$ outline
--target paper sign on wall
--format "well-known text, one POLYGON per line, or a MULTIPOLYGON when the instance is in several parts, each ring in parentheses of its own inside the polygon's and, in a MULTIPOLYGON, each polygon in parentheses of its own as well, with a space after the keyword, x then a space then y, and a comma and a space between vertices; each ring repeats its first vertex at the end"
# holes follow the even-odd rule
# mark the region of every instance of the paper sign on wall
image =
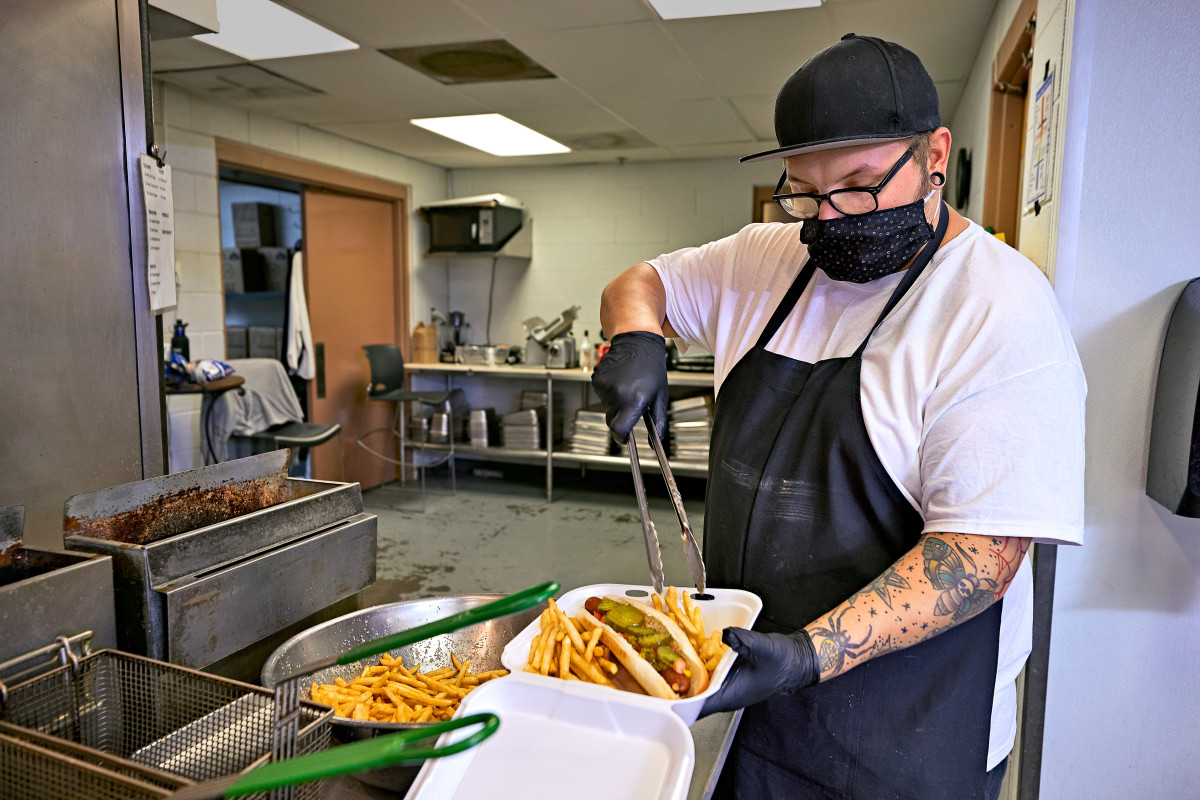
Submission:
POLYGON ((147 266, 149 289, 152 312, 156 314, 177 307, 174 261, 174 221, 171 167, 166 165, 160 167, 154 158, 148 155, 142 155, 139 160, 146 220, 147 248, 147 266))
POLYGON ((1054 133, 1052 123, 1054 96, 1053 87, 1054 73, 1050 72, 1036 93, 1031 113, 1030 144, 1030 157, 1025 190, 1025 205, 1027 209, 1037 203, 1044 203, 1049 199, 1054 157, 1054 133))

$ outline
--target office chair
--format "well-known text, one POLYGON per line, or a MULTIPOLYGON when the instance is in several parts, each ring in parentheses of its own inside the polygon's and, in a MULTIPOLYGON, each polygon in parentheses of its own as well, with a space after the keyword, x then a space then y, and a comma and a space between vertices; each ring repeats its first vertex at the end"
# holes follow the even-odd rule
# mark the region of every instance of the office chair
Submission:
POLYGON ((455 443, 453 415, 455 405, 465 406, 465 398, 460 388, 430 391, 410 391, 405 389, 403 354, 398 346, 392 344, 364 345, 370 367, 371 379, 366 396, 367 402, 383 402, 396 404, 390 428, 379 428, 363 433, 361 416, 356 444, 372 455, 384 461, 386 479, 386 463, 401 466, 401 486, 405 485, 405 453, 407 446, 405 404, 417 403, 432 408, 440 408, 445 414, 449 426, 448 449, 445 455, 430 461, 418 462, 417 451, 427 449, 421 445, 413 448, 413 465, 420 473, 422 503, 426 498, 425 468, 449 462, 451 493, 456 495, 455 464, 455 443), (385 452, 380 452, 367 445, 364 438, 385 430, 388 434, 385 452), (400 460, 390 456, 393 439, 398 439, 400 446, 400 460))

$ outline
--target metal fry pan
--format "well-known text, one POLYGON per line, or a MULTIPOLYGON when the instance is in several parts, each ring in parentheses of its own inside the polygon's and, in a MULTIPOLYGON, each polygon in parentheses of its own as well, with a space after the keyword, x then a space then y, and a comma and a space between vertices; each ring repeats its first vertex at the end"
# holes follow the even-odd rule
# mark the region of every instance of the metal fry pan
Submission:
MULTIPOLYGON (((272 686, 301 665, 347 652, 365 643, 501 599, 503 594, 476 594, 433 598, 382 605, 361 610, 318 625, 287 640, 265 662, 261 675, 263 686, 272 686)), ((529 610, 457 630, 390 652, 409 666, 419 663, 424 671, 451 664, 451 651, 460 659, 471 662, 471 673, 503 668, 500 659, 503 647, 546 608, 543 604, 529 610)), ((341 742, 350 742, 398 730, 426 727, 432 723, 386 723, 333 717, 333 736, 341 742)), ((357 779, 384 788, 398 790, 407 789, 420 769, 418 765, 386 768, 360 774, 357 779)), ((312 683, 332 683, 337 676, 349 681, 360 674, 364 666, 378 664, 377 656, 360 662, 326 668, 304 679, 300 688, 300 699, 309 700, 312 683)))

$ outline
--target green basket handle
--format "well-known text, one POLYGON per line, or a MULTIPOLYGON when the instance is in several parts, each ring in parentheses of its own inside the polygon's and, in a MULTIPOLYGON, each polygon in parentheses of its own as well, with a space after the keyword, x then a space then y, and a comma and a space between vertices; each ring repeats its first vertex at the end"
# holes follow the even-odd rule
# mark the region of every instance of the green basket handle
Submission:
POLYGON ((493 735, 499 727, 499 717, 491 713, 480 713, 449 721, 426 725, 340 746, 324 751, 258 767, 245 774, 226 790, 224 797, 231 798, 331 777, 453 755, 474 747, 493 735), (473 725, 482 725, 481 729, 461 740, 441 747, 435 746, 410 747, 410 743, 473 725))

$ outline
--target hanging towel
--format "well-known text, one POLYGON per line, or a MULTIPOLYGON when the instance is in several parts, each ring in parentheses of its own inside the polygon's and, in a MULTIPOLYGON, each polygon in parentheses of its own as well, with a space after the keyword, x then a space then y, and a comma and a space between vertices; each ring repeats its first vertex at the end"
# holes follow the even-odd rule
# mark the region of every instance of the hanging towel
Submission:
POLYGON ((307 381, 315 377, 315 356, 303 282, 303 256, 301 250, 293 254, 288 296, 287 327, 285 333, 285 358, 289 372, 307 381))
POLYGON ((213 399, 211 409, 208 415, 209 425, 208 438, 215 460, 219 462, 253 454, 253 448, 249 442, 230 442, 230 436, 243 436, 264 431, 287 422, 301 422, 304 418, 298 399, 281 363, 275 359, 231 359, 229 363, 244 380, 242 388, 224 392, 213 399))

